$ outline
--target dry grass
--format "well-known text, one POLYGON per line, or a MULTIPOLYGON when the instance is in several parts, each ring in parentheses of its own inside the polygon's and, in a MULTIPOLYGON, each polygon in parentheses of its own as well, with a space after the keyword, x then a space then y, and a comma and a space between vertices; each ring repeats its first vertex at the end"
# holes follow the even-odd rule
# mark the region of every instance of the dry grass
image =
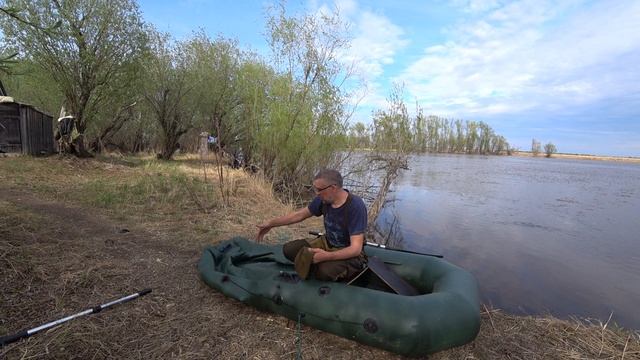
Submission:
MULTIPOLYGON (((196 265, 203 247, 235 235, 254 236, 256 224, 265 219, 289 211, 292 207, 279 202, 264 181, 238 170, 226 169, 224 185, 234 200, 228 205, 222 204, 213 165, 208 164, 207 182, 200 160, 186 156, 172 162, 160 162, 150 158, 109 158, 97 160, 80 160, 73 158, 0 158, 0 271, 0 334, 10 333, 70 314, 146 287, 154 288, 151 294, 103 313, 89 316, 0 349, 0 358, 22 359, 41 358, 90 358, 289 359, 296 357, 296 324, 278 316, 260 312, 225 297, 209 288, 198 278, 196 265)), ((640 359, 640 339, 637 333, 619 330, 607 324, 592 324, 582 321, 564 321, 548 317, 521 317, 508 315, 496 310, 484 310, 479 337, 469 345, 432 355, 432 359, 640 359)), ((303 326, 302 337, 302 354, 306 359, 401 358, 395 355, 303 326)), ((277 230, 269 234, 268 242, 280 242, 306 236, 306 231, 321 227, 319 218, 314 222, 277 230)))
POLYGON ((482 322, 480 334, 474 342, 463 347, 439 354, 434 359, 480 358, 486 359, 640 359, 640 334, 622 330, 606 324, 592 323, 588 321, 576 319, 568 320, 562 320, 548 316, 533 317, 529 316, 515 316, 504 313, 498 310, 489 310, 485 308, 482 314, 482 322))

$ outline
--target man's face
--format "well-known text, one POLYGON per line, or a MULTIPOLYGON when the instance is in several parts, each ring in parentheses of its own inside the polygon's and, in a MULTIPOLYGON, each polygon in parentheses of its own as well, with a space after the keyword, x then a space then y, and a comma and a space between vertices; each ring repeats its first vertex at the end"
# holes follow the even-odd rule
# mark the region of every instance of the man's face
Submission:
POLYGON ((337 184, 332 183, 325 179, 320 178, 313 181, 313 190, 316 195, 319 196, 324 203, 331 204, 335 201, 335 197, 337 189, 337 184))

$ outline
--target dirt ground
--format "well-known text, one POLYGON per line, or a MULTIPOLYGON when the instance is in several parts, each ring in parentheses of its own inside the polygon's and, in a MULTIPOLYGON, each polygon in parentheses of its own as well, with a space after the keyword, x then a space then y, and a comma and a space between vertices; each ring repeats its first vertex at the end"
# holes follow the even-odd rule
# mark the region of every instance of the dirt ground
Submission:
MULTIPOLYGON (((0 355, 10 358, 171 358, 291 358, 295 356, 296 324, 289 324, 285 319, 258 312, 220 294, 206 286, 198 277, 196 266, 202 247, 184 246, 183 239, 150 232, 134 223, 114 221, 90 209, 42 200, 28 193, 1 189, 0 194, 3 223, 1 233, 12 247, 1 257, 9 270, 2 278, 2 297, 2 333, 16 331, 68 315, 145 288, 152 288, 151 294, 101 313, 82 318, 2 349, 0 355), (32 225, 15 215, 26 213, 31 217, 32 225)), ((327 349, 339 349, 340 358, 373 357, 388 357, 384 352, 372 349, 363 349, 357 344, 334 337, 327 349)), ((319 332, 304 328, 303 353, 309 358, 319 357, 321 349, 317 349, 306 338, 318 336, 319 332)))
MULTIPOLYGON (((15 359, 145 359, 168 358, 194 359, 292 359, 299 355, 305 359, 398 359, 402 357, 304 326, 298 333, 296 323, 276 315, 264 313, 226 297, 205 285, 198 277, 196 266, 203 248, 237 234, 250 236, 258 220, 283 213, 287 206, 263 203, 276 200, 262 197, 252 182, 239 175, 233 195, 242 199, 232 208, 205 208, 203 213, 193 202, 184 207, 177 203, 165 212, 166 205, 149 205, 146 200, 143 208, 136 208, 131 204, 104 201, 99 206, 84 198, 70 184, 76 184, 78 190, 109 178, 108 188, 125 178, 159 175, 148 167, 132 167, 91 160, 81 163, 53 158, 41 160, 25 159, 0 159, 0 279, 0 335, 9 334, 69 315, 145 288, 152 288, 151 294, 94 315, 90 315, 1 348, 0 358, 15 359), (66 190, 52 192, 51 183, 66 190), (84 177, 73 174, 84 170, 84 177)), ((482 312, 482 323, 479 337, 469 345, 432 355, 431 359, 640 359, 640 339, 639 334, 576 321, 563 321, 551 318, 514 317, 495 310, 482 312)), ((273 233, 271 241, 303 235, 307 228, 297 227, 287 233, 273 233)), ((188 198, 187 194, 177 194, 176 199, 188 198)), ((180 170, 194 176, 187 167, 180 170)))

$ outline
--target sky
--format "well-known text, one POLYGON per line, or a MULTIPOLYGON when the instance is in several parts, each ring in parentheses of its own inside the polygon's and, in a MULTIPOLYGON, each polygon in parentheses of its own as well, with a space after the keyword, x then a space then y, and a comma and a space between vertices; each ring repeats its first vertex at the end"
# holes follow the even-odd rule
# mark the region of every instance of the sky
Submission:
MULTIPOLYGON (((338 10, 342 19, 349 24, 350 47, 339 53, 339 60, 347 66, 353 64, 365 85, 351 122, 371 123, 371 111, 386 108, 388 98, 394 85, 402 86, 405 102, 411 110, 418 104, 426 114, 456 119, 484 121, 516 148, 530 151, 533 138, 544 144, 552 141, 560 153, 572 153, 640 157, 640 0, 611 0, 595 1, 567 0, 500 1, 496 0, 408 1, 356 0, 298 0, 285 3, 289 15, 338 10)), ((243 0, 139 0, 144 20, 180 39, 187 39, 194 30, 203 29, 212 37, 219 36, 239 40, 240 47, 268 56, 269 50, 265 35, 266 11, 275 2, 243 0)))

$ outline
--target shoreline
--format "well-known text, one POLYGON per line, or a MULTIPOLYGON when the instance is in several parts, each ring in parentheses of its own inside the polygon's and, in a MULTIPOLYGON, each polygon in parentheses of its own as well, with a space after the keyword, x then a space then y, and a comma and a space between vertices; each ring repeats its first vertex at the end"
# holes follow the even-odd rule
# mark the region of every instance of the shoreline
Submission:
MULTIPOLYGON (((607 156, 599 155, 579 154, 559 153, 555 153, 550 156, 550 158, 564 159, 585 160, 606 161, 617 162, 636 163, 640 163, 640 157, 634 157, 630 156, 626 157, 620 156, 607 156)), ((541 153, 537 156, 533 156, 532 152, 526 151, 514 151, 511 156, 528 157, 537 157, 544 158, 547 156, 543 153, 541 153)))
MULTIPOLYGON (((630 156, 614 156, 602 155, 584 154, 562 153, 555 153, 550 156, 550 158, 565 159, 586 160, 620 162, 631 163, 640 163, 640 157, 630 156)), ((410 155, 478 155, 489 156, 491 155, 500 156, 535 157, 546 158, 546 154, 542 152, 537 156, 533 156, 532 152, 528 151, 513 151, 511 155, 506 155, 506 153, 485 155, 481 154, 472 154, 451 152, 437 153, 439 152, 410 153, 410 155)), ((361 148, 356 151, 370 152, 374 150, 368 148, 361 148)))

